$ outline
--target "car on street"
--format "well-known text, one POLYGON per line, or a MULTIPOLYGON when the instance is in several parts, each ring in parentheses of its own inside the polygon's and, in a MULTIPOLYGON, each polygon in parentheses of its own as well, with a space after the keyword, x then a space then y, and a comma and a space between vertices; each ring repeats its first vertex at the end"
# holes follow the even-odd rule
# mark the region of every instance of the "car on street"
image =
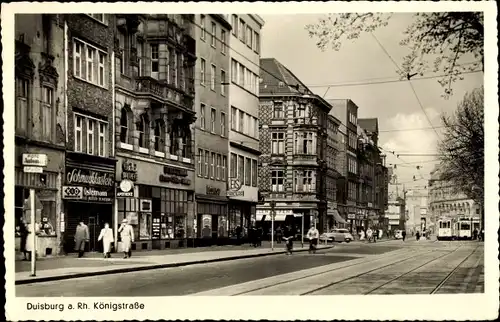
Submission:
POLYGON ((394 233, 394 238, 397 239, 403 239, 402 231, 400 230, 395 230, 394 233))
POLYGON ((324 233, 320 236, 320 240, 325 241, 340 242, 344 242, 348 243, 354 239, 351 233, 346 229, 332 229, 330 232, 324 233))

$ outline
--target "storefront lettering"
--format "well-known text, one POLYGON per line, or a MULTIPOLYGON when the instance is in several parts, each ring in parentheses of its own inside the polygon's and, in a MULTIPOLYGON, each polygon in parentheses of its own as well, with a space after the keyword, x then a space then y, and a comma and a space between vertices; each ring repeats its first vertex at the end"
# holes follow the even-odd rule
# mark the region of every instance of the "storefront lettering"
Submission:
POLYGON ((108 195, 108 191, 99 191, 92 188, 84 188, 83 192, 84 196, 104 197, 107 197, 108 195))
POLYGON ((122 165, 122 180, 138 181, 137 180, 138 176, 137 175, 137 164, 132 162, 126 161, 124 161, 122 165))
POLYGON ((67 182, 70 184, 84 184, 105 186, 109 186, 114 187, 114 175, 109 173, 99 172, 91 170, 79 169, 73 169, 72 171, 67 173, 67 182))
POLYGON ((206 194, 209 195, 214 195, 219 196, 221 191, 221 189, 211 186, 207 185, 209 186, 206 186, 206 194))
POLYGON ((191 180, 185 178, 181 178, 174 176, 170 176, 162 174, 159 176, 159 180, 160 182, 171 183, 180 184, 189 185, 191 184, 191 180))
POLYGON ((164 174, 168 174, 176 176, 187 177, 188 175, 188 173, 186 169, 176 168, 165 166, 164 169, 164 174))

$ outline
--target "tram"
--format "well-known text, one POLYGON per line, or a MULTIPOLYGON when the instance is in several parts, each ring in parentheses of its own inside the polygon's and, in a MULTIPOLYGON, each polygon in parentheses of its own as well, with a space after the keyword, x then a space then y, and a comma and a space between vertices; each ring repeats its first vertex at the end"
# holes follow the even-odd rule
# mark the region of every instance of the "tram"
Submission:
POLYGON ((468 239, 472 239, 474 228, 479 230, 480 222, 478 218, 468 217, 463 217, 455 218, 443 217, 438 220, 438 225, 437 240, 449 240, 468 239))

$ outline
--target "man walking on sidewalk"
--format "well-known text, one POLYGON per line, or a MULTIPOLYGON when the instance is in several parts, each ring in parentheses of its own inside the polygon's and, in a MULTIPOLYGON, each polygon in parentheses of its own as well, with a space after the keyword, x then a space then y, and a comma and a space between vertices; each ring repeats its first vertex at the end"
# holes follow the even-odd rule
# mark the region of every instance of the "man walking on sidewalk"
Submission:
POLYGON ((76 229, 75 235, 74 237, 75 245, 75 249, 78 253, 78 258, 79 258, 83 257, 85 249, 86 244, 89 240, 89 233, 88 226, 84 224, 83 220, 80 220, 80 222, 76 229))
POLYGON ((121 238, 124 256, 124 258, 130 258, 131 256, 131 243, 134 242, 134 233, 133 228, 132 226, 128 224, 128 220, 127 219, 123 219, 122 224, 118 230, 119 233, 121 238))

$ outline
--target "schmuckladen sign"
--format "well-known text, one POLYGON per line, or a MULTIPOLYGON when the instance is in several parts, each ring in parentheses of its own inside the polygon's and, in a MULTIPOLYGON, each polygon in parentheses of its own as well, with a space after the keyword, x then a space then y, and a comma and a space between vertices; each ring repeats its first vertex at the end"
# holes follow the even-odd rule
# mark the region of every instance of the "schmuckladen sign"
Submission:
POLYGON ((63 199, 79 199, 91 202, 112 202, 114 197, 115 177, 114 173, 70 166, 66 166, 66 185, 63 189, 63 199), (73 191, 75 196, 71 195, 73 191))

